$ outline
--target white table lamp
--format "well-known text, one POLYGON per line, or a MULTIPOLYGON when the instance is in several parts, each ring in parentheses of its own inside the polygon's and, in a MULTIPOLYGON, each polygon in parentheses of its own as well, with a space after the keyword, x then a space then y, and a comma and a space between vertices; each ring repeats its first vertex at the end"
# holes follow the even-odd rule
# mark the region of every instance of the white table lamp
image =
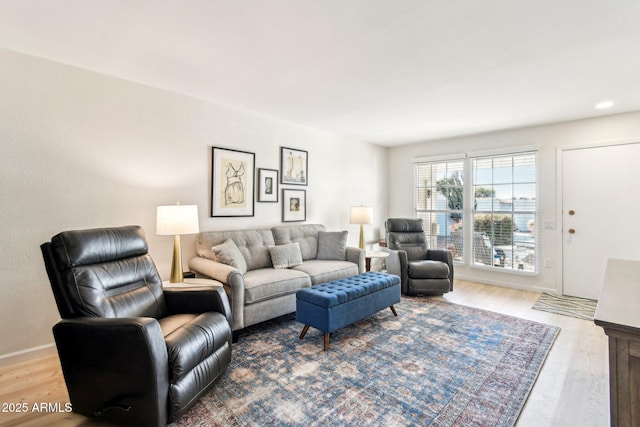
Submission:
POLYGON ((350 208, 350 224, 360 224, 359 248, 364 250, 364 233, 363 224, 373 224, 373 211, 372 207, 364 206, 356 206, 350 208))
POLYGON ((183 273, 181 256, 180 235, 187 234, 194 234, 199 232, 198 213, 197 205, 178 205, 160 206, 157 207, 157 222, 156 235, 174 235, 174 244, 170 282, 173 283, 179 283, 183 282, 183 273))

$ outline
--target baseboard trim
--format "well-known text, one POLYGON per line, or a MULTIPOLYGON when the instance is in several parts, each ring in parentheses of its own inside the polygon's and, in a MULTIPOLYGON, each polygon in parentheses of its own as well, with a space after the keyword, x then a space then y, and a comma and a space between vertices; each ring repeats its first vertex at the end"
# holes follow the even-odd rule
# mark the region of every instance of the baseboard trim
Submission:
POLYGON ((35 347, 28 349, 16 352, 0 355, 0 367, 3 367, 11 365, 56 353, 56 346, 52 343, 41 346, 35 347))
MULTIPOLYGON (((557 289, 549 287, 535 286, 524 285, 506 281, 501 281, 484 278, 480 278, 468 275, 460 274, 456 273, 455 279, 458 279, 476 283, 489 285, 532 292, 540 293, 547 292, 554 293, 558 293, 557 289)), ((455 290, 455 281, 454 283, 454 292, 455 290)))

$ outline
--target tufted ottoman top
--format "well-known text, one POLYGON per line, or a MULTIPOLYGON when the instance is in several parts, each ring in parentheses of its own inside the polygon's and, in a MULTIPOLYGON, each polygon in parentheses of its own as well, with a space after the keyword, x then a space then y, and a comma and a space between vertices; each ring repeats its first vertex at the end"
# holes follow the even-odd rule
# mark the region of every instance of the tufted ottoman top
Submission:
POLYGON ((362 274, 333 281, 300 290, 296 294, 296 298, 322 307, 333 307, 392 286, 399 285, 400 281, 398 276, 375 272, 367 272, 362 274))

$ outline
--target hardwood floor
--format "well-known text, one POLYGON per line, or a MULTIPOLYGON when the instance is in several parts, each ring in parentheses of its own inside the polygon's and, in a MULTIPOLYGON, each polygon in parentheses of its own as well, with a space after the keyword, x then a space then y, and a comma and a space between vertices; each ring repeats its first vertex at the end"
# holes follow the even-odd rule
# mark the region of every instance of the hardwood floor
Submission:
MULTIPOLYGON (((530 309, 540 294, 456 280, 455 291, 442 297, 447 301, 559 326, 561 330, 541 371, 516 425, 520 427, 563 426, 601 427, 609 425, 608 364, 608 343, 603 330, 592 322, 530 309)), ((108 425, 75 414, 64 412, 65 406, 69 401, 57 356, 51 355, 0 369, 0 426, 50 426, 67 427, 108 425), (39 408, 39 403, 46 403, 47 407, 39 408), (25 406, 26 412, 15 412, 25 406)))

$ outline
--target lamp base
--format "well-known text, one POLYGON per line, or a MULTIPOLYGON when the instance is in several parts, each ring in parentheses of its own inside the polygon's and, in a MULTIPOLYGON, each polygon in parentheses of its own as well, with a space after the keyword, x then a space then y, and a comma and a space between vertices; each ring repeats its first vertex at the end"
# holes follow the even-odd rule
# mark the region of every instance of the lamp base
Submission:
POLYGON ((359 248, 363 250, 365 249, 364 240, 364 231, 363 224, 360 224, 360 228, 359 243, 359 248))
POLYGON ((174 245, 173 252, 172 265, 170 279, 170 283, 182 283, 184 280, 183 276, 183 272, 181 258, 181 254, 180 235, 174 235, 174 245))

